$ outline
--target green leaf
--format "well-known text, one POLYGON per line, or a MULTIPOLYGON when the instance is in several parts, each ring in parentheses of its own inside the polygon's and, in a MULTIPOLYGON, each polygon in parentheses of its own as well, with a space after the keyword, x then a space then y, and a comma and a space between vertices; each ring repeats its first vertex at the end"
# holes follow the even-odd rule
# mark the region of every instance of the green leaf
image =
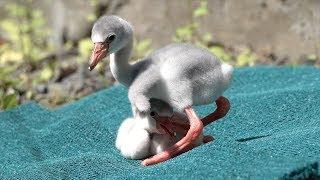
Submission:
POLYGON ((99 1, 97 0, 90 0, 91 7, 92 6, 97 6, 99 3, 99 1))
POLYGON ((19 5, 14 3, 10 3, 6 5, 5 8, 6 9, 8 14, 10 15, 8 16, 17 17, 25 17, 27 16, 27 12, 28 12, 27 8, 21 5, 19 5))
POLYGON ((211 34, 209 33, 205 33, 202 37, 202 42, 203 40, 206 44, 207 43, 211 41, 213 40, 211 39, 213 39, 211 34))
POLYGON ((192 28, 191 30, 190 26, 183 26, 185 27, 181 27, 176 30, 176 32, 177 36, 182 37, 187 37, 185 38, 191 37, 192 33, 192 28))
POLYGON ((226 51, 222 48, 224 47, 216 46, 212 46, 214 47, 210 47, 209 50, 211 52, 215 55, 220 59, 227 62, 227 61, 231 61, 232 57, 233 56, 225 52, 226 51))
POLYGON ((0 23, 1 30, 2 28, 9 36, 10 41, 14 42, 18 42, 19 38, 18 33, 19 35, 19 26, 16 22, 9 20, 2 20, 0 23))
POLYGON ((152 40, 150 39, 145 39, 141 41, 139 41, 136 45, 136 49, 138 53, 141 53, 148 50, 148 48, 149 50, 152 42, 152 40))
POLYGON ((16 51, 22 54, 26 63, 34 63, 38 60, 43 58, 47 54, 50 49, 50 42, 47 41, 50 32, 46 26, 46 22, 42 11, 38 9, 32 9, 29 7, 24 5, 20 5, 12 3, 8 3, 5 7, 7 11, 8 15, 6 19, 0 21, 0 26, 7 34, 9 42, 8 44, 12 50, 16 51))
POLYGON ((26 92, 26 98, 29 100, 32 98, 33 94, 34 93, 30 90, 26 92))
POLYGON ((240 66, 247 66, 247 65, 251 66, 255 65, 255 63, 258 59, 256 55, 249 50, 251 49, 245 49, 238 55, 237 60, 237 65, 240 66))
POLYGON ((93 46, 93 44, 90 38, 87 38, 80 40, 78 48, 79 53, 82 58, 88 58, 90 56, 93 46))
POLYGON ((207 15, 208 13, 207 1, 201 1, 200 4, 200 6, 194 10, 193 15, 195 17, 201 17, 207 15))
POLYGON ((94 14, 92 13, 87 16, 87 21, 90 22, 94 22, 97 18, 98 17, 94 14))
POLYGON ((0 89, 0 108, 2 104, 2 100, 4 96, 4 93, 2 89, 0 89))
POLYGON ((2 104, 2 108, 5 109, 9 109, 14 107, 18 105, 18 97, 14 92, 13 94, 5 95, 4 95, 2 104))
POLYGON ((195 33, 195 30, 200 26, 196 23, 193 23, 188 25, 182 26, 176 29, 176 31, 175 35, 173 39, 176 42, 188 42, 192 41, 192 39, 195 33))
POLYGON ((317 55, 313 54, 311 54, 307 56, 307 59, 311 61, 316 61, 317 59, 317 55))
POLYGON ((48 81, 53 75, 53 70, 49 67, 48 66, 46 67, 41 71, 40 75, 40 79, 43 81, 48 81))

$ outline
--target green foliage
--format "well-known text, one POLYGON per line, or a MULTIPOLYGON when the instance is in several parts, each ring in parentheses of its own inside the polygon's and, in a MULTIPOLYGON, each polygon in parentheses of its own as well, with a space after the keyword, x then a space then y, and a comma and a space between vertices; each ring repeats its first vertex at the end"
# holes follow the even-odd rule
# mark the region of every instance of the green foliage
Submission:
POLYGON ((245 49, 244 48, 238 56, 237 55, 236 64, 238 66, 251 66, 255 65, 256 61, 258 60, 257 56, 253 53, 252 53, 250 49, 246 48, 245 49))
POLYGON ((208 42, 212 40, 212 36, 210 33, 206 33, 202 36, 198 33, 199 31, 200 26, 198 22, 196 22, 197 18, 206 16, 208 13, 207 0, 201 0, 199 6, 195 8, 192 14, 193 14, 193 17, 190 21, 192 22, 189 24, 187 24, 177 28, 174 36, 173 39, 174 42, 191 42, 203 47, 205 47, 208 42))
POLYGON ((84 59, 85 57, 85 59, 89 57, 90 57, 92 50, 93 45, 91 40, 90 38, 86 38, 79 41, 79 43, 78 50, 80 58, 84 59))
POLYGON ((16 4, 6 4, 5 8, 8 14, 8 18, 1 21, 0 24, 0 28, 3 29, 6 34, 9 41, 8 45, 14 52, 22 54, 22 59, 23 59, 32 66, 35 66, 37 61, 41 59, 46 56, 48 51, 49 51, 50 47, 45 41, 50 32, 45 26, 45 21, 43 15, 41 11, 36 9, 34 10, 24 6, 16 4))
POLYGON ((41 11, 36 9, 32 9, 26 6, 12 3, 5 4, 5 9, 8 17, 0 21, 0 27, 4 33, 4 37, 6 40, 5 44, 0 45, 0 109, 7 109, 18 105, 20 94, 15 92, 21 92, 26 93, 25 99, 32 98, 32 93, 30 90, 35 84, 46 81, 53 77, 53 68, 50 64, 42 69, 42 64, 40 61, 52 51, 50 45, 46 41, 50 32, 45 25, 45 20, 41 11), (34 78, 29 73, 36 69, 41 69, 34 78))
POLYGON ((150 44, 151 46, 152 40, 150 39, 145 39, 143 40, 138 42, 135 47, 136 47, 136 51, 139 53, 145 52, 149 50, 150 48, 150 44))
POLYGON ((1 90, 0 91, 0 109, 4 109, 4 110, 12 108, 17 106, 18 104, 18 95, 16 93, 6 94, 1 90))
POLYGON ((40 76, 40 80, 44 81, 48 81, 53 75, 53 70, 48 66, 47 66, 43 68, 41 72, 39 78, 40 76))
POLYGON ((90 22, 94 22, 97 18, 98 17, 94 14, 90 14, 87 16, 87 20, 90 22))
POLYGON ((220 46, 213 46, 209 48, 210 52, 211 52, 215 55, 220 59, 226 62, 230 62, 232 60, 232 56, 224 50, 224 48, 220 46))
POLYGON ((91 0, 89 1, 91 5, 92 6, 97 6, 99 2, 99 0, 91 0))
POLYGON ((310 61, 317 61, 317 59, 318 59, 316 54, 311 54, 307 56, 307 59, 310 61))
POLYGON ((4 68, 5 67, 0 67, 0 78, 1 76, 0 80, 1 88, 0 90, 5 91, 9 89, 11 87, 15 87, 19 84, 19 80, 12 75, 15 70, 15 68, 14 67, 10 67, 4 68))
POLYGON ((173 37, 173 41, 178 43, 185 42, 191 43, 203 48, 207 49, 215 55, 222 60, 230 63, 237 66, 250 66, 255 65, 258 59, 256 55, 252 53, 250 49, 246 48, 242 50, 236 55, 234 55, 227 51, 224 46, 217 45, 214 42, 213 35, 208 32, 201 33, 200 29, 201 25, 198 21, 199 18, 207 16, 209 13, 207 0, 201 0, 198 7, 193 10, 193 15, 190 23, 177 28, 174 36, 173 37))
POLYGON ((206 0, 202 0, 200 3, 199 7, 196 8, 193 12, 193 16, 196 17, 202 17, 208 14, 207 0, 206 2, 206 0))
POLYGON ((194 23, 193 23, 183 26, 177 28, 176 31, 175 36, 174 34, 173 41, 176 42, 189 42, 193 41, 193 39, 195 35, 195 33, 198 28, 198 24, 194 23))
POLYGON ((151 43, 152 45, 152 40, 150 39, 145 39, 138 41, 139 40, 135 40, 134 43, 133 55, 132 59, 135 60, 141 59, 142 58, 146 56, 152 52, 151 43))
POLYGON ((233 56, 224 49, 224 47, 216 45, 211 45, 213 41, 213 39, 212 34, 211 34, 207 32, 203 33, 198 33, 200 32, 199 28, 201 27, 199 23, 198 21, 197 23, 197 18, 202 17, 208 15, 208 9, 207 4, 208 4, 206 0, 202 0, 199 5, 193 12, 193 18, 191 19, 191 23, 177 28, 177 29, 172 41, 180 43, 182 42, 186 42, 190 43, 195 44, 200 47, 208 49, 208 50, 214 54, 219 58, 224 61, 231 61, 233 56))

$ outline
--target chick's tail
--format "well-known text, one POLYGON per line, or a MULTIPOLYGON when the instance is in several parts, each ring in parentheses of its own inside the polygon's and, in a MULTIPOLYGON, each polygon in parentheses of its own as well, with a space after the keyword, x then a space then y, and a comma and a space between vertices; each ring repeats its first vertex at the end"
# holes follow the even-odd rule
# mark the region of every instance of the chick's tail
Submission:
POLYGON ((221 66, 221 71, 225 79, 225 80, 230 81, 232 77, 233 71, 233 67, 230 65, 226 63, 223 63, 221 66))

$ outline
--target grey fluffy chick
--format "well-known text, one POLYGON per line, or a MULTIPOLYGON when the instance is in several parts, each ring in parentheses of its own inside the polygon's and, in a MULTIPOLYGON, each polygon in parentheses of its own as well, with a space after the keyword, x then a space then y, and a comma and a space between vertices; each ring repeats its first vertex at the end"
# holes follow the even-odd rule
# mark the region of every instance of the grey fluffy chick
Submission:
POLYGON ((93 26, 91 38, 94 43, 94 50, 92 54, 89 70, 92 70, 105 56, 110 55, 110 66, 113 76, 121 83, 129 88, 128 94, 134 114, 141 113, 150 113, 151 110, 150 99, 158 99, 169 104, 175 111, 184 112, 187 116, 190 123, 190 128, 186 136, 166 151, 143 161, 142 165, 149 165, 161 162, 171 158, 190 149, 190 145, 202 134, 203 124, 192 108, 193 105, 199 105, 212 103, 218 100, 229 85, 231 78, 233 69, 230 65, 223 63, 215 56, 206 50, 189 44, 171 44, 159 49, 147 57, 133 64, 128 63, 133 45, 133 30, 130 24, 121 18, 116 16, 103 16, 98 19, 93 26))

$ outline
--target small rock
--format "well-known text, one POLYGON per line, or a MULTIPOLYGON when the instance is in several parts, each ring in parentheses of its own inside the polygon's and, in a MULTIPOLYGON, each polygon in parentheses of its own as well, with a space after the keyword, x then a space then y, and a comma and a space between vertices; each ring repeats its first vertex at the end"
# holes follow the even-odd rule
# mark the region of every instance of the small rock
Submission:
POLYGON ((39 85, 37 85, 36 88, 37 93, 46 94, 48 93, 48 89, 47 85, 41 84, 39 85))

